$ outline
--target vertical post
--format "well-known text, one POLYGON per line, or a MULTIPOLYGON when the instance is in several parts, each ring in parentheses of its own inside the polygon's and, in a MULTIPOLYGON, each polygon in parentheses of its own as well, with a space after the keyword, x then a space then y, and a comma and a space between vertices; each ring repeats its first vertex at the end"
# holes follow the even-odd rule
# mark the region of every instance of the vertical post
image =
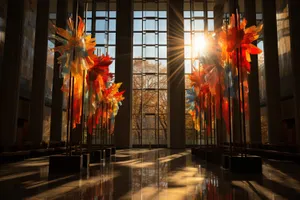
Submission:
POLYGON ((115 74, 116 82, 123 82, 121 90, 125 89, 126 91, 124 94, 125 100, 123 101, 118 114, 116 117, 115 130, 115 143, 116 147, 123 148, 127 148, 131 147, 131 128, 132 120, 131 122, 132 104, 132 70, 133 60, 132 56, 133 44, 132 37, 133 39, 133 2, 130 0, 127 1, 123 0, 117 0, 117 20, 116 43, 116 65, 115 74))
MULTIPOLYGON (((259 144, 262 142, 261 131, 260 110, 259 88, 258 69, 258 56, 256 55, 251 55, 251 72, 248 76, 249 90, 249 113, 250 141, 253 144, 259 144)), ((245 1, 244 7, 245 11, 245 18, 247 19, 249 27, 255 25, 256 25, 256 5, 255 1, 245 1)), ((253 43, 256 45, 256 42, 253 43)))
POLYGON ((295 114, 296 136, 296 144, 300 146, 300 73, 299 64, 297 58, 300 54, 300 38, 299 40, 300 30, 299 24, 300 18, 300 14, 299 9, 300 5, 300 1, 296 0, 290 0, 288 1, 290 24, 291 48, 291 52, 292 66, 294 78, 294 90, 295 114))
MULTIPOLYGON (((84 19, 84 4, 82 0, 75 0, 73 6, 73 18, 74 22, 78 21, 78 16, 84 19)), ((80 123, 79 125, 78 123, 74 129, 71 129, 71 137, 72 141, 70 141, 74 144, 77 144, 81 142, 82 138, 82 128, 83 124, 80 123)), ((85 79, 86 78, 83 78, 83 82, 85 79)), ((77 25, 73 26, 76 27, 76 26, 77 25)))
MULTIPOLYGON (((216 0, 214 8, 214 28, 216 35, 217 38, 218 36, 218 34, 221 30, 223 24, 224 6, 224 1, 222 0, 216 0)), ((222 115, 222 99, 223 97, 221 95, 220 99, 215 99, 215 102, 219 101, 219 103, 220 107, 218 108, 220 111, 220 113, 216 113, 216 115, 219 114, 220 118, 221 119, 216 119, 217 123, 216 122, 217 138, 217 145, 219 145, 223 142, 223 134, 225 134, 223 130, 222 115)), ((221 88, 221 85, 218 86, 221 88)), ((219 77, 221 75, 220 73, 219 77)), ((220 81, 220 78, 219 79, 220 81)), ((220 90, 221 92, 221 89, 220 90)))
POLYGON ((185 97, 184 74, 184 33, 183 10, 183 0, 176 1, 169 1, 168 18, 168 48, 167 52, 168 66, 167 70, 168 78, 168 147, 173 148, 185 148, 185 97))
POLYGON ((265 57, 264 59, 265 63, 266 85, 266 95, 268 123, 269 141, 272 144, 277 144, 281 141, 282 128, 281 113, 280 90, 280 80, 279 71, 278 52, 277 33, 276 10, 276 5, 275 0, 262 0, 262 6, 264 25, 264 53, 265 57))
MULTIPOLYGON (((57 51, 55 54, 54 61, 53 82, 52 98, 51 117, 50 139, 50 141, 61 141, 62 133, 62 123, 63 101, 63 92, 61 91, 62 83, 63 85, 63 80, 60 75, 60 67, 58 63, 57 64, 57 59, 60 55, 57 51)), ((65 28, 68 15, 68 0, 58 0, 57 3, 57 9, 56 26, 58 27, 65 28)), ((56 41, 54 45, 59 47, 60 43, 56 41)))
POLYGON ((37 7, 36 33, 35 36, 35 47, 34 54, 33 73, 32 88, 31 99, 30 114, 29 133, 29 141, 35 145, 39 145, 41 143, 43 134, 44 104, 45 106, 45 85, 47 62, 48 35, 49 4, 50 5, 49 0, 38 0, 37 7))
POLYGON ((19 96, 19 86, 21 59, 23 31, 24 15, 24 0, 18 0, 14 1, 7 1, 7 11, 6 32, 1 75, 0 94, 0 144, 3 148, 3 150, 7 150, 11 146, 15 144, 17 127, 18 112, 19 96))
MULTIPOLYGON (((240 116, 240 112, 238 98, 239 100, 239 89, 238 84, 239 84, 236 78, 234 78, 233 81, 234 86, 233 88, 235 91, 235 95, 232 99, 232 105, 233 113, 232 111, 233 131, 233 135, 232 139, 235 147, 236 143, 240 143, 241 136, 240 129, 241 131, 240 116)), ((228 1, 229 5, 229 12, 230 16, 229 17, 233 14, 237 15, 236 14, 236 10, 238 7, 238 1, 236 0, 230 0, 228 1)), ((234 73, 233 72, 233 76, 235 76, 238 74, 234 73)))

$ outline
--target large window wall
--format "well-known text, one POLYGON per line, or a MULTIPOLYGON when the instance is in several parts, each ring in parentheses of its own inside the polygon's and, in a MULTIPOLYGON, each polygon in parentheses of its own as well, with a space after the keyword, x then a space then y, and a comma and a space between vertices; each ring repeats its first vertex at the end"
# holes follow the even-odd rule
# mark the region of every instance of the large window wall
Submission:
MULTIPOLYGON (((199 64, 198 58, 199 50, 203 47, 201 43, 205 42, 205 35, 212 34, 214 30, 214 14, 213 10, 214 6, 214 1, 210 0, 206 1, 200 0, 184 0, 184 34, 185 70, 185 90, 190 89, 190 85, 189 76, 191 73, 193 67, 198 68, 199 64)), ((186 126, 186 144, 189 145, 196 144, 200 144, 200 138, 204 139, 203 135, 205 130, 202 130, 201 137, 199 132, 195 131, 192 119, 187 109, 186 110, 186 116, 185 120, 186 126)), ((186 108, 189 106, 186 104, 186 108)), ((204 144, 204 141, 201 142, 204 144)))
POLYGON ((167 0, 146 1, 136 0, 134 1, 133 26, 133 80, 132 125, 132 139, 133 145, 147 145, 152 144, 163 145, 167 144, 167 67, 167 0))
MULTIPOLYGON (((91 0, 84 4, 84 11, 85 9, 84 15, 86 27, 86 34, 89 35, 91 34, 96 40, 96 48, 94 54, 99 56, 103 54, 108 54, 112 58, 113 62, 109 67, 110 73, 115 74, 115 66, 116 44, 116 25, 117 9, 116 0, 91 0)), ((110 142, 112 138, 106 134, 102 133, 100 130, 100 125, 94 129, 95 136, 92 141, 93 143, 98 144, 106 144, 110 142)), ((87 138, 87 134, 85 131, 84 138, 84 142, 87 138)))
MULTIPOLYGON (((92 34, 96 39, 96 47, 95 54, 97 55, 104 54, 108 53, 114 60, 115 58, 116 46, 115 48, 116 42, 116 19, 117 15, 116 8, 116 0, 103 0, 99 1, 93 0, 95 1, 90 1, 85 5, 85 9, 88 11, 84 14, 86 26, 86 30, 87 34, 92 34)), ((110 66, 110 72, 115 73, 115 61, 110 66)))

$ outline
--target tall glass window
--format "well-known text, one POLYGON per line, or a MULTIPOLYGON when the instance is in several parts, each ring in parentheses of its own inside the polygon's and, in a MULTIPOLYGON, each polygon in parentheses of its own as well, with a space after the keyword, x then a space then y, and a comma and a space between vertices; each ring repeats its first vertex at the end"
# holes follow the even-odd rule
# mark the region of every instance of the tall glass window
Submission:
POLYGON ((167 0, 146 1, 138 0, 134 0, 133 38, 133 91, 132 114, 132 139, 133 145, 147 145, 151 144, 162 145, 167 145, 167 72, 167 0))
MULTIPOLYGON (((108 53, 114 60, 115 58, 116 46, 115 48, 116 42, 116 14, 117 16, 116 7, 116 0, 105 0, 97 1, 95 0, 91 1, 91 0, 86 4, 85 9, 88 11, 84 14, 86 26, 86 30, 87 34, 92 34, 96 39, 96 47, 95 54, 97 55, 108 53)), ((115 72, 115 61, 110 66, 110 72, 113 73, 115 72)))
MULTIPOLYGON (((190 85, 189 76, 192 72, 192 68, 194 67, 198 68, 198 49, 201 42, 203 42, 205 35, 213 33, 214 29, 214 14, 213 10, 214 6, 214 1, 210 0, 205 1, 201 0, 184 0, 184 14, 183 12, 184 19, 184 40, 185 72, 185 90, 190 89, 190 85)), ((193 124, 192 118, 188 112, 188 106, 186 103, 186 111, 185 124, 186 134, 186 145, 200 144, 200 135, 195 130, 193 124)), ((203 135, 201 138, 204 138, 203 135)))

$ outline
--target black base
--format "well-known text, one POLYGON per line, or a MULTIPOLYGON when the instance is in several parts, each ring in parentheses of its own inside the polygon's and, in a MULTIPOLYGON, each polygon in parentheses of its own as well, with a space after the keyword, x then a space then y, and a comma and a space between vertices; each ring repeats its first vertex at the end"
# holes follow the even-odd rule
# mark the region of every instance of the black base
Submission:
POLYGON ((239 155, 231 156, 227 155, 223 155, 222 160, 222 167, 226 169, 229 169, 231 172, 236 173, 261 174, 262 172, 262 161, 261 157, 257 156, 250 155, 244 156, 243 157, 239 155))
POLYGON ((114 155, 116 154, 116 147, 111 147, 111 154, 114 155))
POLYGON ((82 155, 83 157, 83 168, 88 168, 90 163, 90 154, 85 152, 79 153, 81 152, 75 152, 71 154, 74 155, 82 155))
POLYGON ((97 163, 101 162, 101 161, 103 158, 104 154, 103 150, 98 150, 91 152, 90 157, 91 155, 90 159, 91 163, 97 163))
POLYGON ((215 148, 210 147, 204 148, 206 147, 199 147, 197 148, 192 148, 192 154, 196 156, 196 157, 209 162, 216 164, 220 164, 221 162, 222 157, 222 153, 221 149, 215 147, 215 148))
POLYGON ((70 156, 66 155, 55 155, 49 157, 49 174, 67 174, 80 173, 83 167, 83 156, 81 155, 74 155, 70 156))
POLYGON ((110 147, 106 148, 105 149, 105 158, 108 158, 112 155, 111 151, 112 153, 112 148, 110 147))

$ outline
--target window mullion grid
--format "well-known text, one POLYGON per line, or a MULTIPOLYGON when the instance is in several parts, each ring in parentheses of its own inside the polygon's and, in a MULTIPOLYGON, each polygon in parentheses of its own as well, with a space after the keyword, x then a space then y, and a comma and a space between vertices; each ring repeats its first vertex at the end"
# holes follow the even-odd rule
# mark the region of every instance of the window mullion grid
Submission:
POLYGON ((155 119, 155 123, 156 127, 155 134, 157 134, 157 140, 159 146, 159 123, 158 123, 160 111, 159 109, 160 101, 160 95, 159 88, 160 90, 159 67, 159 60, 160 56, 159 47, 160 47, 159 40, 159 32, 160 34, 159 27, 159 2, 157 2, 157 9, 156 13, 157 17, 157 30, 156 35, 157 33, 157 37, 156 41, 158 50, 156 62, 157 68, 157 90, 158 88, 157 97, 157 111, 155 119), (157 125, 156 123, 157 120, 157 125), (158 134, 157 132, 158 130, 158 134))
POLYGON ((141 26, 142 32, 142 39, 141 37, 142 41, 142 51, 141 53, 142 57, 142 61, 141 78, 141 117, 140 115, 141 121, 141 126, 140 130, 141 134, 141 139, 140 144, 143 145, 143 111, 144 113, 143 107, 144 109, 143 100, 143 95, 144 79, 143 75, 144 71, 144 48, 143 50, 144 46, 144 0, 142 3, 142 28, 141 26))

